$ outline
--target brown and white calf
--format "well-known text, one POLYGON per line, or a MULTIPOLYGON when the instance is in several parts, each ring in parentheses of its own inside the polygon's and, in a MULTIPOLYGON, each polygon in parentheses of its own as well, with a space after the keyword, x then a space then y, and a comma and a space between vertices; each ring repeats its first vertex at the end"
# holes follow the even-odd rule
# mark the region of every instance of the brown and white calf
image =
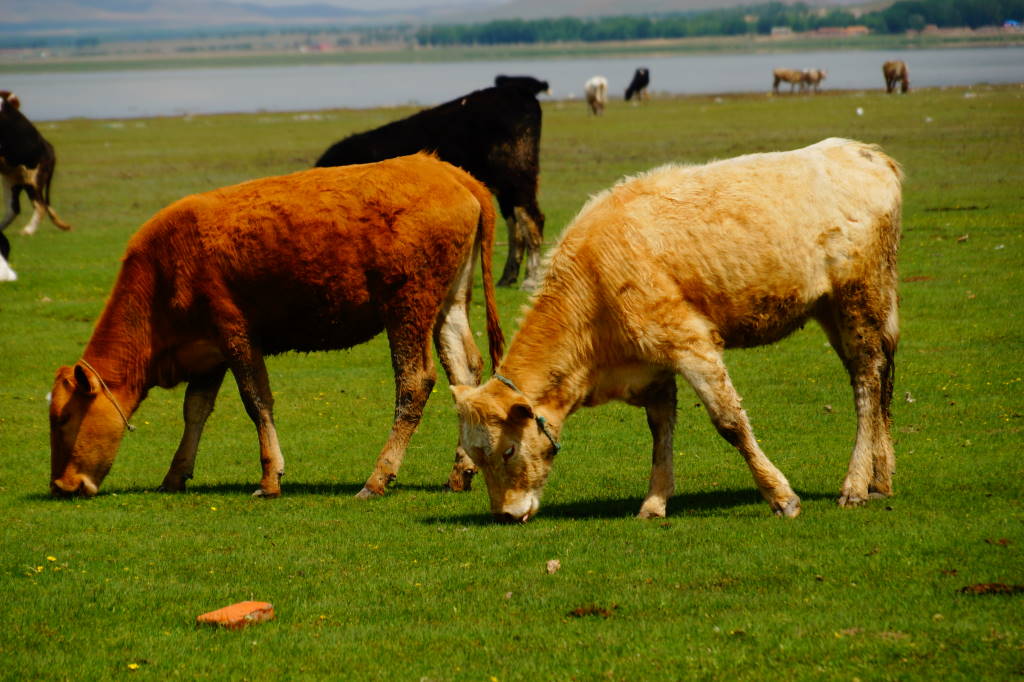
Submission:
POLYGON ((894 92, 898 83, 902 93, 908 93, 910 85, 908 68, 905 62, 901 60, 891 60, 885 62, 882 68, 883 74, 886 84, 886 92, 890 94, 894 92))
MULTIPOLYGON (((348 348, 387 332, 395 381, 395 411, 390 434, 359 497, 379 496, 396 476, 436 378, 431 347, 435 347, 451 384, 478 384, 483 363, 467 321, 475 260, 481 263, 490 356, 497 362, 503 345, 494 296, 491 255, 494 235, 494 211, 489 191, 467 173, 425 153, 371 164, 319 169, 253 181, 185 198, 160 211, 130 239, 117 281, 79 362, 57 370, 50 407, 51 489, 54 494, 95 494, 113 463, 128 420, 153 386, 171 387, 185 381, 184 432, 162 487, 181 491, 192 476, 199 440, 226 372, 231 370, 258 436, 262 477, 257 495, 277 497, 285 465, 273 418, 273 399, 264 355, 348 348)), ((473 466, 462 452, 448 481, 451 488, 462 488, 473 466)))
POLYGON ((56 226, 64 230, 72 229, 70 225, 62 221, 50 204, 50 186, 56 162, 54 149, 20 110, 20 100, 10 91, 0 91, 0 182, 2 186, 3 215, 0 219, 0 281, 13 281, 18 277, 7 261, 10 251, 10 244, 3 232, 20 212, 19 194, 24 190, 34 205, 33 216, 21 232, 27 235, 36 231, 42 215, 47 213, 56 226))
POLYGON ((589 200, 565 232, 550 257, 543 282, 493 379, 477 387, 454 387, 463 446, 486 477, 492 511, 499 519, 524 521, 536 514, 566 418, 579 408, 619 400, 645 408, 654 443, 649 491, 639 513, 642 518, 663 517, 674 488, 672 446, 676 407, 676 375, 681 374, 698 394, 718 432, 745 458, 760 492, 777 514, 795 517, 801 506, 787 479, 761 451, 723 361, 724 349, 774 343, 813 318, 819 322, 850 375, 858 421, 857 437, 839 502, 843 507, 863 504, 871 495, 890 495, 894 456, 889 415, 898 332, 896 263, 901 219, 901 169, 875 146, 839 139, 828 139, 797 151, 749 155, 699 166, 668 165, 626 180, 589 200))
POLYGON ((823 69, 812 68, 810 69, 805 69, 802 73, 802 83, 804 88, 812 90, 817 94, 820 90, 820 84, 827 77, 827 72, 823 69))

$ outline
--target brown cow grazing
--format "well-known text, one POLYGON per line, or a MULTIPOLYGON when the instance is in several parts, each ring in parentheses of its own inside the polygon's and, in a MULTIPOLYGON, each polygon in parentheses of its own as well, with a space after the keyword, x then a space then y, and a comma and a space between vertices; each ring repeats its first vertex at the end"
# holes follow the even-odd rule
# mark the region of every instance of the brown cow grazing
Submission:
POLYGON ((804 72, 800 70, 783 68, 777 68, 773 70, 773 84, 772 89, 774 94, 779 94, 779 85, 782 81, 791 84, 790 93, 793 93, 795 88, 799 86, 802 92, 806 87, 804 80, 804 72))
POLYGON ((804 89, 809 89, 816 93, 820 91, 820 82, 825 79, 827 75, 826 71, 822 69, 805 69, 802 73, 802 84, 804 89))
MULTIPOLYGON (((488 336, 492 363, 500 357, 503 341, 496 311, 491 265, 495 213, 488 190, 468 174, 429 155, 419 154, 373 164, 318 169, 250 182, 184 198, 159 212, 131 239, 115 286, 79 363, 58 370, 50 403, 52 493, 94 495, 111 467, 129 418, 152 386, 171 387, 185 380, 184 433, 162 487, 181 491, 192 475, 199 439, 226 371, 231 369, 258 435, 263 475, 256 495, 277 497, 284 465, 272 414, 273 399, 263 355, 348 348, 387 331, 396 385, 394 426, 360 497, 380 495, 397 474, 407 445, 435 382, 431 337, 452 384, 478 384, 483 362, 467 323, 474 258, 482 264, 488 336)), ((458 488, 473 471, 463 452, 451 476, 458 488)))
POLYGON ((56 162, 54 149, 20 110, 20 101, 12 92, 0 90, 0 181, 2 188, 3 216, 0 220, 0 281, 13 281, 18 277, 6 260, 10 251, 10 244, 3 232, 20 212, 19 194, 24 190, 34 205, 34 212, 30 221, 22 230, 23 234, 30 235, 36 231, 42 215, 46 213, 57 227, 64 230, 72 229, 70 225, 62 221, 50 204, 50 186, 56 162))
POLYGON ((579 408, 618 399, 645 408, 654 443, 649 492, 640 510, 641 518, 662 517, 674 489, 672 448, 676 405, 675 374, 682 374, 704 404, 718 432, 742 453, 763 496, 778 515, 797 516, 801 503, 784 476, 761 451, 722 359, 725 348, 755 346, 779 341, 812 317, 820 323, 852 379, 859 430, 839 502, 844 506, 862 505, 871 495, 890 495, 893 460, 889 413, 898 333, 896 260, 901 218, 901 169, 875 146, 839 139, 829 139, 797 151, 750 155, 700 166, 665 166, 625 181, 589 200, 550 255, 546 275, 494 378, 479 387, 453 387, 461 423, 461 444, 485 475, 492 512, 502 520, 524 521, 535 515, 566 418, 579 408))
POLYGON ((907 66, 905 62, 900 60, 891 60, 885 62, 882 67, 883 73, 886 83, 886 92, 890 94, 894 92, 897 83, 900 83, 900 89, 903 94, 909 92, 909 74, 907 66))

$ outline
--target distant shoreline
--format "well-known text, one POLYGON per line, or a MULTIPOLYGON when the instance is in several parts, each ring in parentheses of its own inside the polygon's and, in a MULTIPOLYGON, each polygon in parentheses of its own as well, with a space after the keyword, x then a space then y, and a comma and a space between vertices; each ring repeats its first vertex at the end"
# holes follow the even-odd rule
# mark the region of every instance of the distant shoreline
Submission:
POLYGON ((781 39, 763 36, 709 37, 662 40, 529 44, 525 45, 412 48, 402 44, 379 45, 319 51, 280 50, 268 51, 260 50, 184 49, 173 41, 144 41, 101 54, 81 55, 47 54, 47 50, 13 49, 0 51, 0 74, 24 74, 54 72, 104 71, 239 67, 303 66, 380 63, 425 63, 512 59, 518 60, 593 57, 721 53, 780 53, 825 50, 904 50, 950 48, 1011 47, 1024 45, 1024 33, 989 33, 951 31, 934 34, 900 35, 875 35, 839 38, 833 37, 801 36, 781 39))

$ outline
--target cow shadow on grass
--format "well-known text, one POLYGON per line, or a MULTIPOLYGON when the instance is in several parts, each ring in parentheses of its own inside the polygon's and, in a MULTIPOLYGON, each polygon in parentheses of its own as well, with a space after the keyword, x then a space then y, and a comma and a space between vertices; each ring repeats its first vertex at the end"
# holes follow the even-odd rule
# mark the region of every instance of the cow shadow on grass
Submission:
MULTIPOLYGON (((748 506, 764 516, 772 514, 757 490, 742 488, 678 494, 669 499, 667 519, 695 516, 715 516, 722 510, 748 506)), ((636 517, 643 501, 643 497, 635 497, 599 498, 564 503, 542 504, 538 514, 538 518, 556 518, 566 520, 592 520, 636 517)), ((487 512, 478 514, 465 514, 441 517, 435 516, 424 518, 423 522, 429 524, 483 525, 494 523, 492 516, 487 512)), ((796 490, 803 502, 835 499, 835 494, 802 491, 796 490)))
MULTIPOLYGON (((258 488, 258 482, 209 483, 191 483, 184 493, 162 491, 156 486, 103 487, 96 497, 141 495, 150 494, 173 496, 193 494, 198 495, 237 495, 245 497, 251 496, 258 488)), ((282 482, 282 497, 299 496, 344 497, 353 497, 364 488, 362 483, 329 482, 282 482)), ((389 493, 394 492, 442 492, 442 485, 400 483, 389 489, 389 493)), ((82 500, 80 497, 54 497, 45 491, 25 494, 24 499, 28 501, 59 500, 82 500)))

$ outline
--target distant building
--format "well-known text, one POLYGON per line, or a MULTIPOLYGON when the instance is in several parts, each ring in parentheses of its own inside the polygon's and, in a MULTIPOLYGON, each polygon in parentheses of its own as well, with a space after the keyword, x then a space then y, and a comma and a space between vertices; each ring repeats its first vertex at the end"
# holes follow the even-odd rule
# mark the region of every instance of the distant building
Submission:
POLYGON ((869 34, 870 32, 867 26, 859 25, 853 25, 844 27, 822 27, 815 30, 813 34, 817 36, 832 37, 855 37, 869 34))
POLYGON ((793 35, 793 31, 791 27, 785 26, 773 26, 771 29, 771 35, 773 38, 780 37, 789 37, 793 35))

